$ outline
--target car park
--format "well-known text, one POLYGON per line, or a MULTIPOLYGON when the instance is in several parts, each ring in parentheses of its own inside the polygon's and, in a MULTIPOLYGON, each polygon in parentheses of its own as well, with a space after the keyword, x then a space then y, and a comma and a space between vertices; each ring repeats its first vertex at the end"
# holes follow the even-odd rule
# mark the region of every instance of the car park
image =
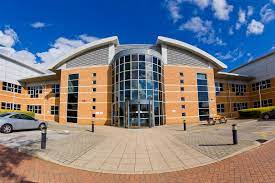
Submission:
POLYGON ((10 133, 16 130, 22 130, 37 129, 41 129, 45 127, 47 127, 47 123, 42 121, 40 121, 32 117, 22 113, 10 112, 6 112, 8 113, 4 113, 0 114, 0 128, 2 133, 10 133))

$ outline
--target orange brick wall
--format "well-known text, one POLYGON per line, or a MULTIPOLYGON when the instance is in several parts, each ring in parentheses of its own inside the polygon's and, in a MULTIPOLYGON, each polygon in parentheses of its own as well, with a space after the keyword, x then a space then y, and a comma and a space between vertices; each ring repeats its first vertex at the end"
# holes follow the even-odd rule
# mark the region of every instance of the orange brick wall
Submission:
MULTIPOLYGON (((22 93, 20 94, 2 90, 2 86, 3 82, 1 80, 0 85, 0 106, 2 102, 5 102, 19 104, 21 105, 21 110, 23 111, 27 111, 27 105, 41 105, 41 114, 34 114, 37 119, 48 121, 58 121, 58 116, 51 115, 50 110, 51 110, 51 106, 58 105, 59 105, 59 98, 54 96, 55 95, 51 93, 52 85, 53 84, 45 84, 41 83, 36 85, 42 85, 43 87, 47 86, 45 90, 44 88, 42 94, 39 94, 39 98, 32 98, 28 95, 28 91, 26 86, 22 87, 22 93)), ((51 81, 51 83, 56 83, 57 85, 60 81, 51 81)))
POLYGON ((60 114, 59 118, 61 123, 67 123, 67 106, 68 84, 68 75, 73 74, 79 74, 79 82, 78 105, 78 124, 87 124, 85 125, 91 124, 92 118, 92 114, 96 114, 96 118, 92 120, 94 120, 96 125, 110 125, 111 117, 111 99, 112 95, 111 90, 111 66, 93 66, 95 67, 82 68, 78 68, 66 70, 61 70, 61 84, 60 107, 60 114), (92 105, 96 106, 96 110, 92 110, 92 105), (93 80, 96 80, 96 84, 94 86, 92 83, 93 80), (92 77, 92 73, 96 73, 96 77, 92 77), (96 92, 92 92, 92 88, 96 88, 96 92), (96 98, 96 102, 92 102, 92 98, 96 98))
MULTIPOLYGON (((247 91, 244 96, 236 96, 236 94, 235 93, 231 91, 231 88, 232 80, 228 80, 228 81, 223 79, 221 82, 223 85, 224 91, 220 92, 220 94, 216 97, 217 99, 217 104, 224 104, 225 106, 225 112, 221 114, 226 116, 229 117, 238 117, 238 112, 234 111, 233 104, 236 103, 248 103, 248 108, 253 108, 253 105, 254 101, 259 101, 259 91, 252 91, 251 84, 251 82, 244 81, 242 82, 246 84, 247 90, 247 91)), ((273 105, 274 107, 275 105, 275 78, 271 78, 271 88, 263 89, 261 91, 261 96, 262 100, 268 99, 272 99, 273 105)))
POLYGON ((202 73, 207 74, 208 82, 208 88, 210 104, 209 108, 210 112, 210 115, 216 114, 216 105, 215 92, 214 77, 214 73, 213 69, 203 68, 194 68, 184 66, 166 65, 164 67, 164 74, 165 96, 166 124, 181 124, 183 119, 182 114, 184 111, 186 114, 186 123, 198 123, 199 121, 198 99, 197 84, 197 73, 202 73), (184 92, 180 92, 180 88, 182 86, 184 87, 184 92), (182 85, 180 83, 181 78, 184 80, 184 84, 182 85), (186 97, 184 102, 181 101, 181 97, 186 97), (181 105, 185 105, 185 109, 181 109, 181 105), (180 76, 180 72, 184 73, 183 77, 180 76))

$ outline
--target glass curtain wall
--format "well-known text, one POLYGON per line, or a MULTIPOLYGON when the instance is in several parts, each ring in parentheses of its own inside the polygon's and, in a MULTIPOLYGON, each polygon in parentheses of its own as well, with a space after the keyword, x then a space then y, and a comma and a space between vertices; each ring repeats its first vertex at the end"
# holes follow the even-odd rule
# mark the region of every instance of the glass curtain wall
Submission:
POLYGON ((72 74, 68 76, 68 90, 67 107, 67 122, 76 123, 77 123, 78 109, 78 84, 79 74, 72 74))
POLYGON ((209 117, 209 105, 208 88, 207 76, 206 74, 198 73, 197 76, 197 83, 198 95, 199 113, 199 117, 200 121, 207 120, 209 117))
POLYGON ((124 127, 132 127, 136 126, 139 127, 152 125, 153 126, 163 125, 164 123, 163 82, 163 65, 161 59, 158 57, 141 51, 136 53, 122 54, 116 57, 112 64, 113 69, 112 74, 113 87, 112 88, 113 96, 112 119, 114 125, 124 127))

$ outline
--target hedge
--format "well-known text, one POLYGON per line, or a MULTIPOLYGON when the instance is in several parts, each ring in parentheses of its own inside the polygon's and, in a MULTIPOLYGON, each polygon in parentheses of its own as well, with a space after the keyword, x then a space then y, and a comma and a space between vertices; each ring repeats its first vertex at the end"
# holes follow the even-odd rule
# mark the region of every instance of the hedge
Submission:
POLYGON ((275 106, 271 106, 269 107, 253 108, 245 109, 238 111, 239 113, 239 117, 242 118, 261 118, 263 113, 268 112, 274 109, 275 109, 275 106))
POLYGON ((10 110, 6 110, 0 109, 0 114, 8 112, 15 112, 25 114, 34 118, 35 117, 35 113, 33 112, 28 111, 24 111, 10 110))

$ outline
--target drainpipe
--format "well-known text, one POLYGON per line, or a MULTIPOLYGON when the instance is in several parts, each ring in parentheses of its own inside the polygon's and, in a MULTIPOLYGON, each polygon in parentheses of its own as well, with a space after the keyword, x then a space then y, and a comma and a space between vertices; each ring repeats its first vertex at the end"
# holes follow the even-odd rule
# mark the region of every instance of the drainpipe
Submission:
POLYGON ((46 110, 46 82, 44 82, 44 90, 43 94, 44 94, 43 98, 44 102, 44 108, 43 106, 44 110, 44 117, 43 118, 45 122, 46 110))
POLYGON ((261 82, 259 82, 259 91, 258 89, 259 93, 259 97, 260 103, 260 107, 262 107, 262 103, 261 90, 261 82))
POLYGON ((227 85, 228 83, 228 90, 229 104, 229 108, 230 118, 232 118, 232 111, 231 98, 231 91, 230 84, 228 81, 227 85))

